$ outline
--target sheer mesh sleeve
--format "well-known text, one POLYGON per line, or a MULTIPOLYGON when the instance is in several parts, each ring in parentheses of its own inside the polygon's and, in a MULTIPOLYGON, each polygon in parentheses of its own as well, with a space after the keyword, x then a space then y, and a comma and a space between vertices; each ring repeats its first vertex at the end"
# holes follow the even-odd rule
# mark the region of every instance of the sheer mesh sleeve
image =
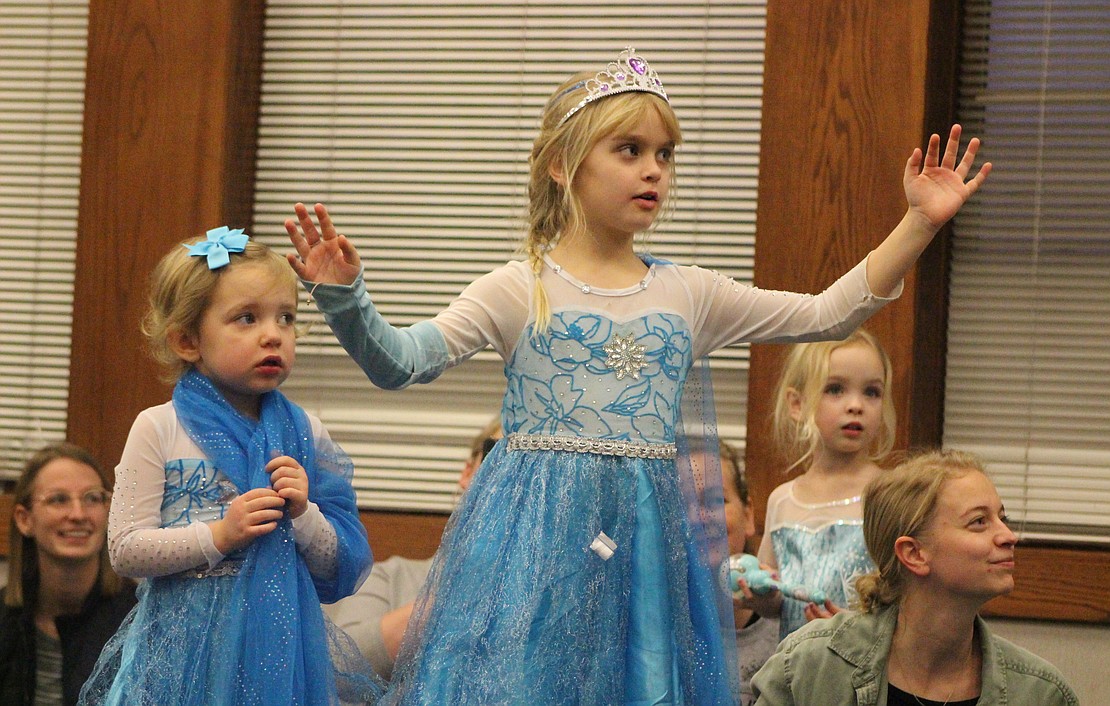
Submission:
POLYGON ((867 284, 865 259, 822 292, 816 295, 762 289, 740 284, 716 272, 695 267, 684 268, 695 304, 694 320, 690 322, 696 333, 697 345, 694 356, 699 357, 728 344, 740 341, 781 343, 811 340, 843 339, 883 306, 901 295, 901 286, 889 297, 878 297, 871 292, 867 284))
POLYGON ((523 263, 511 262, 473 282, 434 319, 406 328, 397 328, 388 324, 375 309, 361 276, 349 286, 305 283, 313 292, 318 306, 343 347, 376 385, 391 389, 432 380, 446 368, 458 364, 489 345, 505 358, 527 322, 529 310, 531 275, 523 263))

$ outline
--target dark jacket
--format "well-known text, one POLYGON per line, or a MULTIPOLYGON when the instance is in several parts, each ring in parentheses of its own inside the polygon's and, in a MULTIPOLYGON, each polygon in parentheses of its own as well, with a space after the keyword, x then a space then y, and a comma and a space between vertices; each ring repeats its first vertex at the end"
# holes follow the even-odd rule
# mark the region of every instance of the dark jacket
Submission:
MULTIPOLYGON (((111 597, 101 597, 98 587, 89 595, 80 614, 58 617, 55 622, 59 633, 62 651, 62 675, 63 703, 68 706, 76 704, 82 686, 89 676, 104 645, 112 636, 136 602, 133 584, 128 583, 120 593, 111 597)), ((31 610, 0 605, 0 704, 7 706, 32 706, 34 702, 35 680, 36 674, 35 627, 31 610)))

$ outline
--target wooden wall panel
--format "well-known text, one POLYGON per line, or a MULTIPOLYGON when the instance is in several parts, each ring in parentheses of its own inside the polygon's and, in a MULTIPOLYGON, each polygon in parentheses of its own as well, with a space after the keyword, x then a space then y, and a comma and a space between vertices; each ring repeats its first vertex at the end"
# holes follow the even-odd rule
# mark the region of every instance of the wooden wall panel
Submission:
MULTIPOLYGON (((906 157, 934 131, 944 135, 955 112, 960 7, 958 0, 907 0, 893 4, 884 0, 814 0, 804 3, 769 0, 754 282, 759 286, 817 293, 871 250, 906 212, 900 177, 906 157)), ((894 363, 898 434, 896 449, 936 446, 942 441, 949 237, 948 229, 940 232, 907 281, 903 296, 873 317, 866 326, 880 337, 894 363)), ((990 602, 984 613, 1011 617, 1110 622, 1110 552, 1103 548, 1018 547, 1017 587, 1012 595, 990 602)), ((784 346, 753 346, 749 389, 747 465, 758 530, 762 532, 767 494, 788 477, 782 474, 784 463, 772 447, 769 419, 784 346)))
POLYGON ((444 514, 362 510, 361 515, 362 523, 367 530, 375 561, 381 561, 395 555, 416 559, 430 558, 438 549, 449 515, 444 514))
POLYGON ((263 7, 262 0, 213 0, 203 4, 203 11, 185 11, 181 5, 140 0, 91 0, 89 10, 89 38, 77 253, 68 438, 90 449, 108 469, 116 465, 132 421, 140 410, 168 399, 169 388, 158 380, 159 372, 144 351, 138 323, 144 311, 148 272, 173 244, 221 224, 249 225, 257 125, 263 7))
MULTIPOLYGON (((817 293, 862 259, 899 221, 907 209, 901 179, 906 158, 923 140, 926 71, 930 3, 924 0, 891 3, 881 0, 795 2, 770 0, 768 9, 755 272, 757 286, 817 293)), ((753 345, 749 393, 747 467, 760 526, 769 490, 785 480, 784 463, 771 444, 770 423, 774 389, 785 348, 781 346, 753 345)), ((899 446, 905 446, 914 366, 916 276, 909 275, 902 297, 871 319, 867 325, 880 338, 895 363, 894 393, 899 420, 899 446)))

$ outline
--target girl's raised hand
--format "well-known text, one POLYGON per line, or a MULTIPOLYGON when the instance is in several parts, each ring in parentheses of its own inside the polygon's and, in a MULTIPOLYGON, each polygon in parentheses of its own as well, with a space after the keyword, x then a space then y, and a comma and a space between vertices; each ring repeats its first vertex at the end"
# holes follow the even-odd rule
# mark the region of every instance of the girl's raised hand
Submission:
POLYGON ((211 523, 210 527, 216 549, 226 555, 249 544, 256 538, 272 532, 277 526, 277 521, 281 519, 285 502, 274 490, 267 488, 256 488, 236 497, 230 504, 224 517, 211 523))
POLYGON ((309 484, 305 469, 294 459, 288 456, 280 456, 271 460, 264 469, 270 474, 272 489, 284 500, 290 517, 294 519, 299 517, 307 510, 309 484))
POLYGON ((984 163, 974 177, 968 180, 980 143, 978 138, 972 138, 958 163, 961 126, 957 124, 952 126, 943 155, 940 155, 940 136, 934 133, 930 138, 927 150, 923 156, 920 148, 916 148, 906 164, 904 176, 904 188, 910 210, 922 216, 935 231, 951 219, 984 182, 992 169, 991 162, 984 163))
POLYGON ((324 204, 316 203, 314 209, 319 225, 318 229, 304 203, 298 203, 294 207, 297 220, 289 219, 285 220, 285 227, 292 243, 297 251, 296 255, 288 254, 287 260, 301 279, 314 282, 349 285, 355 280, 361 269, 361 262, 357 251, 344 235, 338 234, 324 204))

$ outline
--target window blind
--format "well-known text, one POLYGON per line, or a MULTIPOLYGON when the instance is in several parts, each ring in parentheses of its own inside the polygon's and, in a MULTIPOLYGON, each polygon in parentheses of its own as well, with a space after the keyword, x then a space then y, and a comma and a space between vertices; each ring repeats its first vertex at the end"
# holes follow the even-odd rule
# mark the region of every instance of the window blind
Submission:
POLYGON ((0 478, 15 478, 28 454, 42 445, 65 438, 69 379, 70 341, 84 91, 88 2, 77 0, 35 3, 0 0, 0 200, 15 208, 0 226, 0 467, 0 478))
MULTIPOLYGON (((682 125, 686 142, 677 154, 676 214, 650 236, 649 250, 659 256, 716 269, 745 283, 752 280, 765 14, 764 1, 639 3, 406 1, 388 3, 269 0, 266 10, 261 111, 253 235, 288 252, 282 224, 296 201, 327 203, 340 230, 354 240, 365 262, 367 286, 383 315, 396 326, 432 317, 474 279, 514 257, 523 231, 529 152, 549 93, 573 71, 603 68, 625 45, 632 45, 659 71, 682 125)), ((446 510, 453 506, 455 485, 471 436, 499 410, 504 384, 501 359, 487 350, 430 385, 394 392, 373 389, 310 306, 301 308, 314 330, 298 342, 298 366, 283 390, 320 418, 356 463, 356 489, 363 507, 446 510)), ((719 354, 713 362, 721 437, 743 444, 747 380, 747 349, 739 348, 719 354)))
POLYGON ((1025 538, 1110 543, 1110 198, 1110 5, 1096 0, 975 0, 966 3, 960 115, 966 134, 982 136, 985 156, 997 170, 955 221, 944 438, 947 445, 977 452, 986 459, 1008 510, 1025 538))

